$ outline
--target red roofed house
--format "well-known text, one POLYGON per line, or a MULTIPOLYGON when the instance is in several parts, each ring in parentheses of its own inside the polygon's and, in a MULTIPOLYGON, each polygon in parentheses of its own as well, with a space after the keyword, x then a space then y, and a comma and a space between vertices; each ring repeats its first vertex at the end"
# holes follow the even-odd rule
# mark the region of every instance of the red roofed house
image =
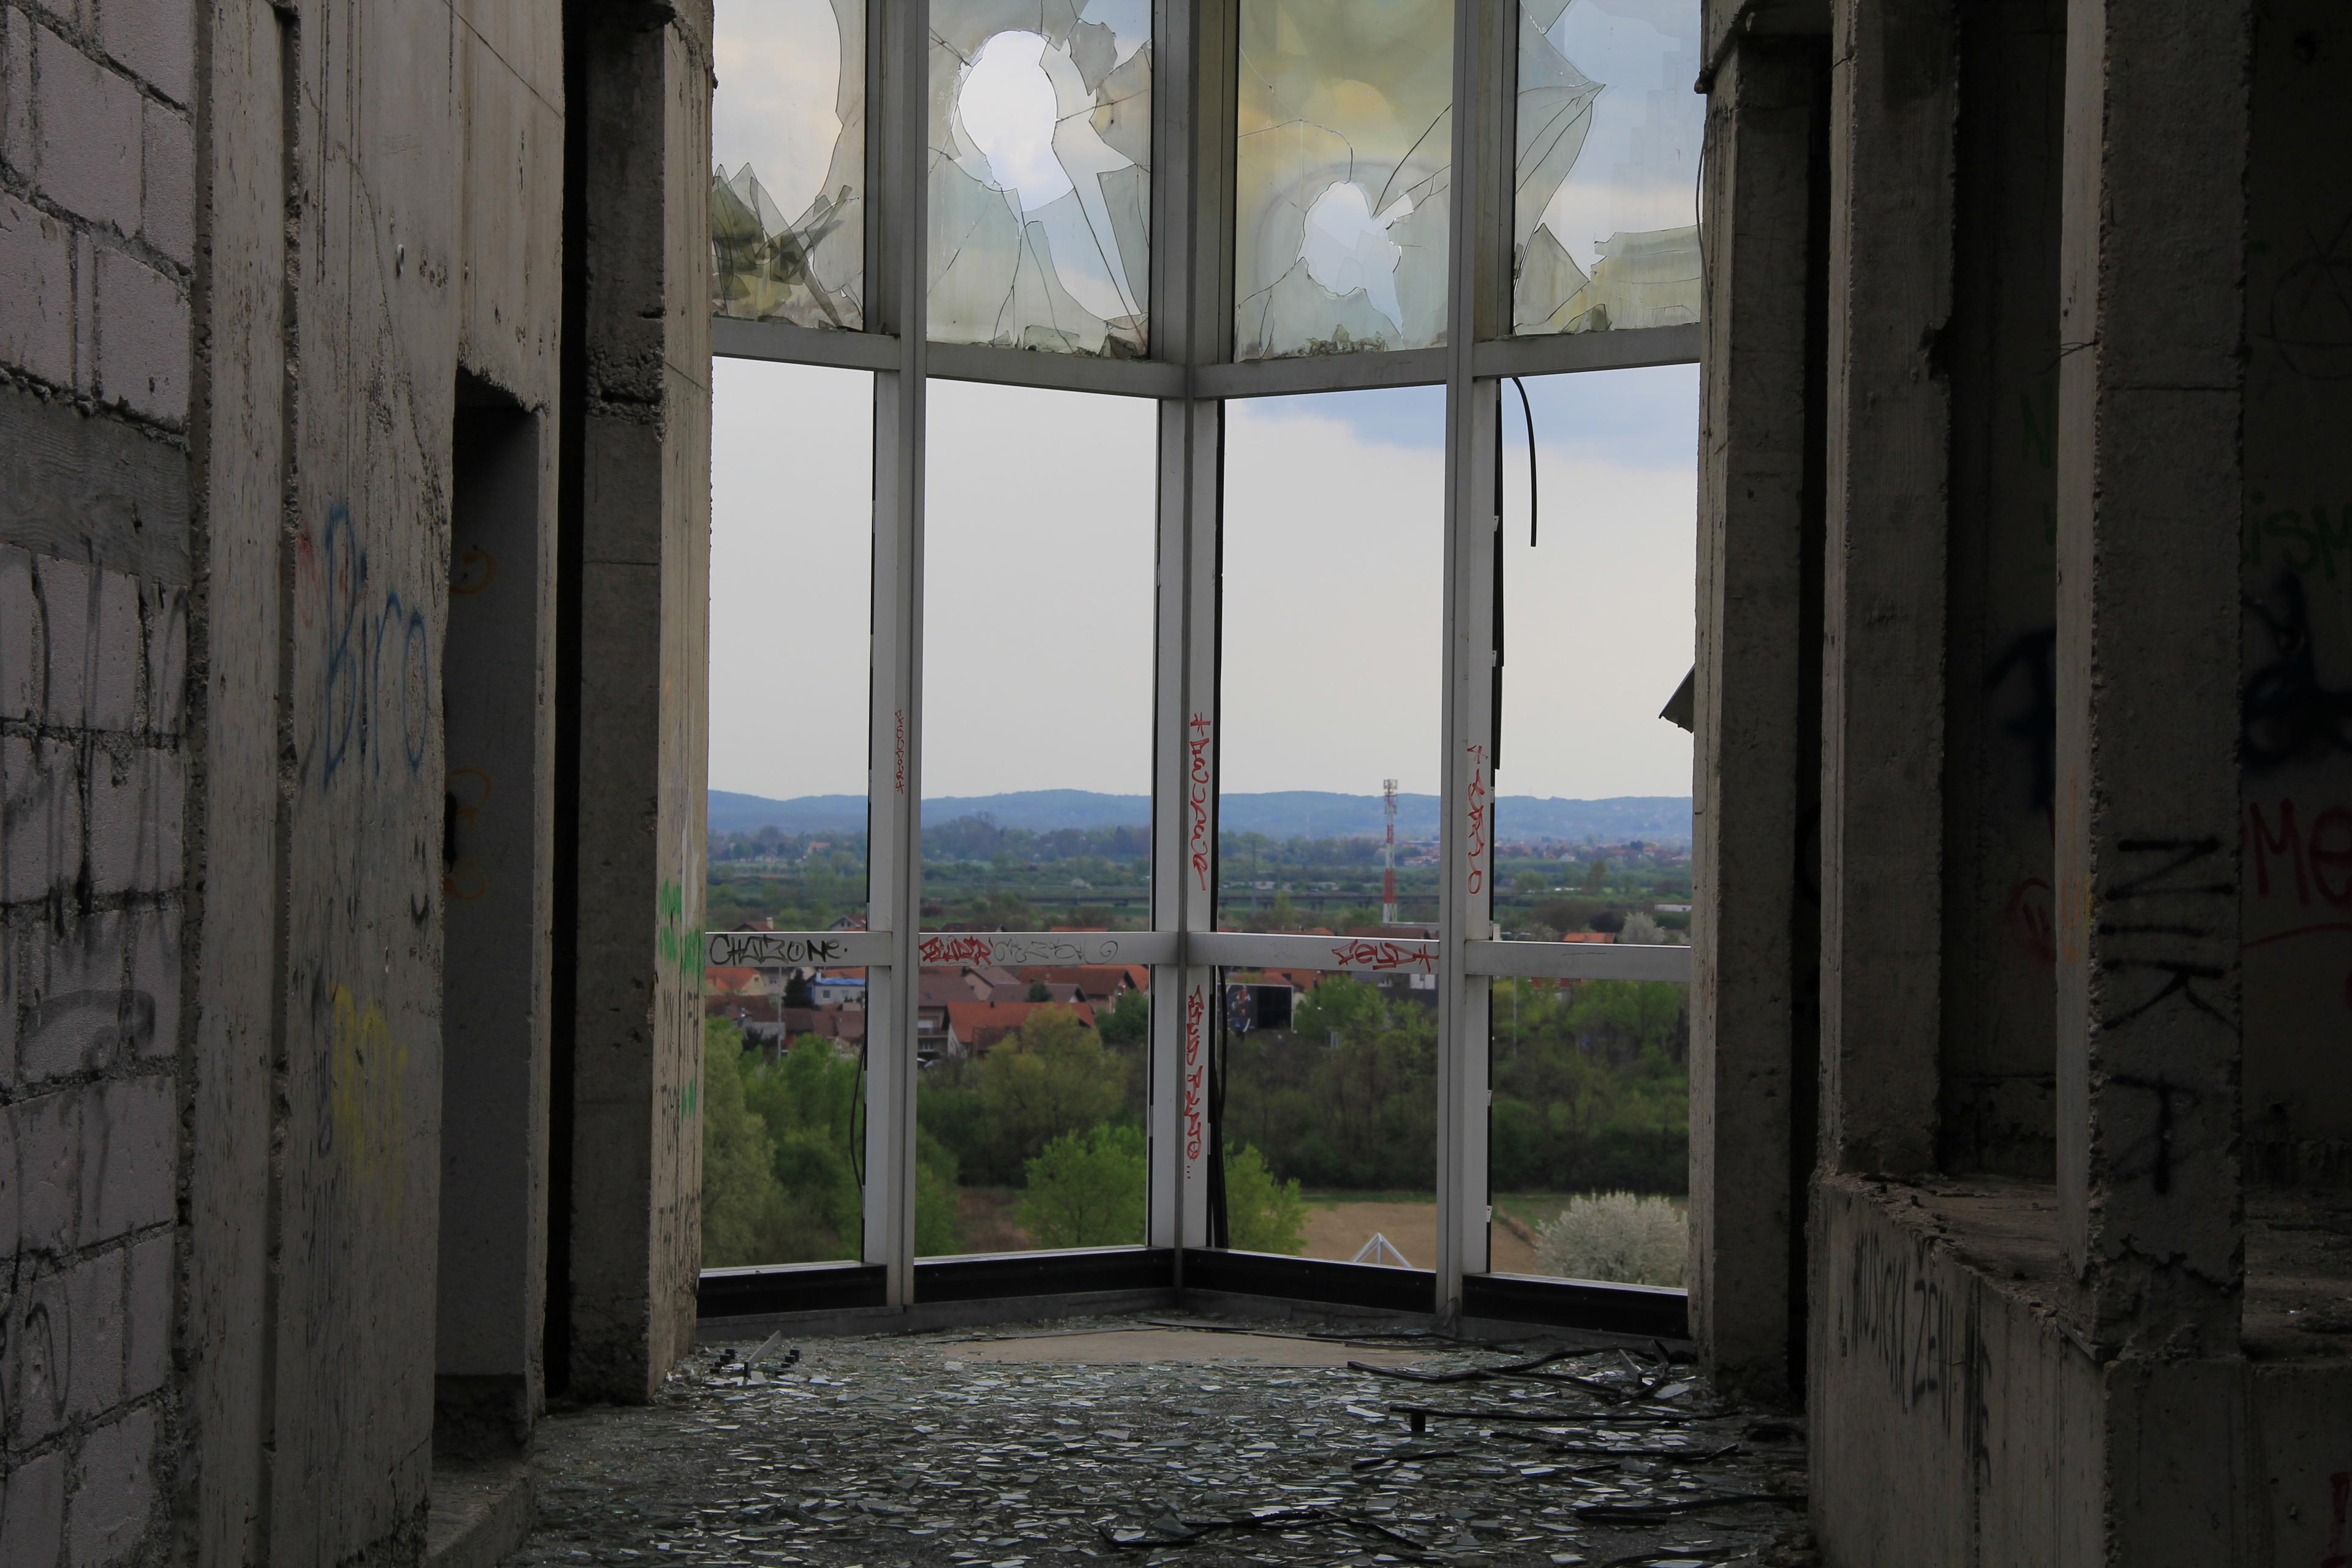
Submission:
MULTIPOLYGON (((957 1057, 978 1056, 1025 1025, 1037 1010, 1060 1005, 1049 1003, 974 1001, 970 1003, 950 1003, 947 1007, 947 1052, 957 1057)), ((1064 1009, 1075 1014, 1082 1026, 1092 1028, 1095 1023, 1094 1008, 1083 1003, 1064 1009)))

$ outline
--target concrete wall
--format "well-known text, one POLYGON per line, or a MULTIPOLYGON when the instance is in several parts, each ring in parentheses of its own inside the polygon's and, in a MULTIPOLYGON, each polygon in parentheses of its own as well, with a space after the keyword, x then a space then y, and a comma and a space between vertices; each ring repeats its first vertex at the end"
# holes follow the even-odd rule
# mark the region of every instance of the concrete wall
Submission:
POLYGON ((2244 723, 2241 752, 2244 823, 2245 1152, 2250 1181, 2352 1183, 2352 1078, 2345 1046, 2352 1035, 2352 342, 2345 289, 2352 271, 2352 149, 2341 133, 2342 107, 2352 94, 2352 16, 2318 0, 2276 0, 2260 13, 2255 34, 2253 156, 2246 277, 2248 324, 2242 570, 2244 723))
MULTIPOLYGON (((186 1477, 203 1560, 320 1562, 418 1549, 431 1458, 441 1164, 445 756, 442 734, 457 390, 461 364, 529 407, 552 408, 560 320, 561 83, 552 15, 526 5, 317 4, 293 12, 232 3, 207 17, 209 256, 198 380, 206 438, 199 449, 204 777, 193 853, 205 879, 189 1176, 193 1226, 188 1334, 197 1406, 186 1477)), ((534 700, 530 667, 497 675, 534 700)))
POLYGON ((574 66, 583 132, 574 188, 585 351, 572 408, 583 460, 574 515, 577 601, 567 609, 579 687, 575 943, 567 966, 573 1026, 563 1122, 573 1226, 568 1237, 566 1373, 577 1396, 645 1400, 691 1342, 699 1261, 701 964, 709 489, 708 216, 710 9, 701 5, 575 5, 574 66))
POLYGON ((184 0, 0 6, 0 1562, 35 1565, 113 1562, 163 1550, 180 1396, 172 1373, 173 1276, 184 1236, 175 1223, 187 903, 183 815, 191 773, 186 686, 192 567, 187 468, 192 264, 192 7, 184 0))

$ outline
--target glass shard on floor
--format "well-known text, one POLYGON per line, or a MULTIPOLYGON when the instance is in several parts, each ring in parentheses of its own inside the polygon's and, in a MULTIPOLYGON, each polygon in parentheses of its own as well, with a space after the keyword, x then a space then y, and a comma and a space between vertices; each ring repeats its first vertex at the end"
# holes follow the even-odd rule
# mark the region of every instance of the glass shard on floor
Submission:
POLYGON ((1241 9, 1235 190, 1235 359, 1425 347, 1444 342, 1447 291, 1454 7, 1450 0, 1245 0, 1241 9))
POLYGON ((1690 89, 1702 64, 1699 8, 1677 0, 1525 0, 1520 7, 1514 227, 1514 328, 1520 336, 1673 325, 1698 321, 1701 293, 1696 182, 1706 101, 1690 89))
POLYGON ((930 15, 928 332, 931 341, 1125 358, 1141 357, 1147 350, 1150 180, 1150 8, 1148 0, 1068 0, 1017 5, 1000 0, 935 0, 930 15))
POLYGON ((710 184, 713 310, 721 316, 779 321, 805 327, 857 330, 863 328, 866 66, 864 0, 718 0, 714 33, 713 169, 710 184))

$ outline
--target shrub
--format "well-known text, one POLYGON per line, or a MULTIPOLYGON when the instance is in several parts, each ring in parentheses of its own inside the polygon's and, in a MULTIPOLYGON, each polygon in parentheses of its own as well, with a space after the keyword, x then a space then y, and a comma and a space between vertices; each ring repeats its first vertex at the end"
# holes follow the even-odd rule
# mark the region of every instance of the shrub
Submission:
POLYGON ((1683 1287, 1686 1279, 1688 1247, 1687 1219, 1667 1198, 1613 1192, 1573 1198, 1565 1210, 1538 1229, 1536 1253, 1548 1271, 1565 1278, 1673 1287, 1683 1287))
POLYGON ((1144 1240, 1147 1181, 1146 1138, 1140 1127, 1105 1125, 1062 1134, 1025 1163, 1026 1188, 1018 1205, 1018 1222, 1035 1245, 1051 1248, 1139 1244, 1144 1240))

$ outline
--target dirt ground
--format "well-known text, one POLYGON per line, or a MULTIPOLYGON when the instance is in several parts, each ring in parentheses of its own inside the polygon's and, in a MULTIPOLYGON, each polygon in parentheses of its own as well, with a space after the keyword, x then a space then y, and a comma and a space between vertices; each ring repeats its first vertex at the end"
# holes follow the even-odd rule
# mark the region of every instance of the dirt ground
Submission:
MULTIPOLYGON (((1351 1260, 1375 1233, 1384 1237, 1403 1256, 1408 1267, 1432 1268, 1436 1256, 1436 1209, 1433 1200, 1345 1202, 1309 1208, 1302 1256, 1345 1262, 1351 1260)), ((1500 1273, 1543 1273, 1532 1246, 1522 1231, 1499 1213, 1490 1233, 1491 1268, 1500 1273)))

